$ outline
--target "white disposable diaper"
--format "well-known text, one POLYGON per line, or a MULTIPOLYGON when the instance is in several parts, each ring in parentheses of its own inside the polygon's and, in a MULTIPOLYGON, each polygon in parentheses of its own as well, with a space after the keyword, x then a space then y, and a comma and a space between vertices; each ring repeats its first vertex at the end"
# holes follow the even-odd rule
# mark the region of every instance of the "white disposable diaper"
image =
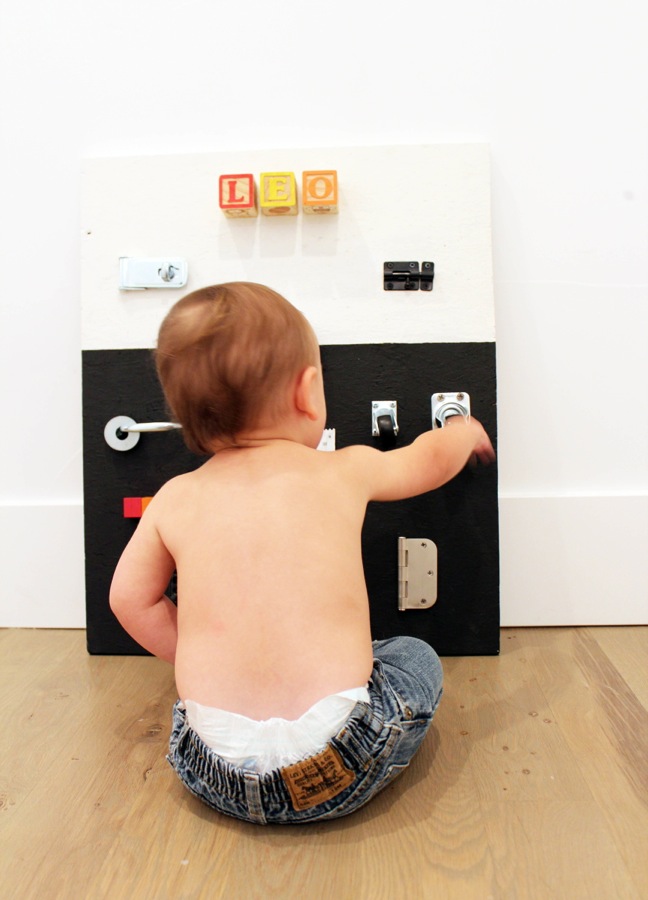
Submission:
POLYGON ((233 765, 263 774, 298 762, 320 752, 345 723, 357 702, 369 702, 369 693, 366 686, 330 695, 316 703, 296 721, 276 717, 259 721, 234 713, 201 705, 189 699, 184 701, 189 724, 207 746, 233 765))

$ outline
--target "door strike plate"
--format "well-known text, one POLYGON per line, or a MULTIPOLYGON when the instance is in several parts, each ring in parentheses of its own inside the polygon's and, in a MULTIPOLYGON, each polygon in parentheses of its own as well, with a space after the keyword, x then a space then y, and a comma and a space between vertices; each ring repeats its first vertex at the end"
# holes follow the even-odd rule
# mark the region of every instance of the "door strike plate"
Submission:
POLYGON ((412 538, 398 537, 398 607, 400 611, 431 608, 437 600, 437 548, 433 541, 426 538, 412 538))

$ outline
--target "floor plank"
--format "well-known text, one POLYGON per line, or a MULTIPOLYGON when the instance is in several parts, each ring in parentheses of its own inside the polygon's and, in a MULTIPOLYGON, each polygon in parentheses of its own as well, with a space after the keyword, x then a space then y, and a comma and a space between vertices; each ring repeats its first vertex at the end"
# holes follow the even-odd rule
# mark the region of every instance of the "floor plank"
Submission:
POLYGON ((6 726, 0 732, 0 807, 5 813, 0 819, 0 833, 10 823, 14 810, 34 788, 38 780, 45 777, 67 739, 65 730, 58 727, 59 721, 78 710, 78 694, 89 694, 87 679, 77 679, 75 673, 85 657, 84 633, 76 631, 57 632, 55 639, 47 632, 35 630, 0 631, 0 683, 4 686, 0 696, 0 715, 6 726))
POLYGON ((34 705, 25 709, 27 721, 38 722, 37 745, 41 757, 35 761, 28 740, 24 744, 26 755, 13 754, 13 763, 23 771, 21 783, 29 788, 10 806, 0 822, 0 837, 12 847, 11 855, 0 860, 0 883, 11 874, 18 896, 67 896, 67 882, 72 874, 76 890, 84 891, 99 861, 117 837, 132 800, 145 783, 147 774, 162 757, 169 730, 160 717, 168 718, 170 668, 156 660, 115 657, 88 657, 84 651, 74 653, 74 667, 70 666, 70 658, 50 682, 43 701, 40 695, 44 685, 35 681, 34 705), (133 679, 134 667, 149 677, 133 679))
POLYGON ((487 832, 495 861, 496 879, 495 897, 516 900, 541 897, 575 900, 607 900, 640 900, 644 897, 629 878, 626 866, 610 836, 609 830, 599 809, 593 801, 551 801, 483 804, 487 832))
POLYGON ((494 801, 510 800, 589 799, 591 795, 573 754, 554 718, 545 696, 524 657, 508 654, 505 649, 496 665, 486 658, 463 658, 452 673, 452 692, 444 698, 446 706, 454 703, 458 708, 459 736, 470 749, 470 763, 479 799, 494 801))
POLYGON ((645 762, 648 743, 648 713, 594 639, 588 629, 522 629, 511 636, 531 666, 548 699, 555 720, 561 729, 592 795, 608 824, 609 830, 641 896, 648 896, 648 856, 646 852, 648 828, 648 767, 645 762))
POLYGON ((642 898, 648 896, 648 789, 645 757, 648 735, 644 686, 648 682, 642 630, 554 629, 504 629, 500 657, 445 659, 445 692, 431 732, 409 769, 368 806, 346 819, 312 826, 264 828, 227 819, 206 808, 184 789, 165 760, 174 690, 171 667, 148 657, 89 657, 80 631, 0 631, 0 709, 9 725, 0 735, 0 840, 0 883, 11 900, 125 897, 129 900, 193 898, 350 898, 430 898, 541 900, 557 898, 642 898))
POLYGON ((648 626, 622 627, 612 627, 598 626, 585 629, 585 633, 598 643, 608 658, 645 709, 648 709, 648 626))

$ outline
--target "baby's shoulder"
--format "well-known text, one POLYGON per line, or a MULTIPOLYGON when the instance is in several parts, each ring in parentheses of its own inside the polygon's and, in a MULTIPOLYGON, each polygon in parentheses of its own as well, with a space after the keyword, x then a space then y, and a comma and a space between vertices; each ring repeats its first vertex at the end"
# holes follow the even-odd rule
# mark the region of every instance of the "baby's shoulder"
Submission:
POLYGON ((197 489, 196 482, 196 472, 188 472, 173 477, 163 484, 153 497, 150 505, 160 510, 169 505, 177 505, 182 498, 190 496, 197 489))
POLYGON ((376 457, 380 455, 380 451, 374 448, 364 445, 351 445, 334 452, 331 456, 340 466, 352 468, 362 468, 369 463, 376 457))
POLYGON ((331 465, 336 469, 339 476, 360 487, 371 474, 377 461, 380 461, 382 454, 377 449, 364 445, 353 445, 322 455, 330 458, 331 465))

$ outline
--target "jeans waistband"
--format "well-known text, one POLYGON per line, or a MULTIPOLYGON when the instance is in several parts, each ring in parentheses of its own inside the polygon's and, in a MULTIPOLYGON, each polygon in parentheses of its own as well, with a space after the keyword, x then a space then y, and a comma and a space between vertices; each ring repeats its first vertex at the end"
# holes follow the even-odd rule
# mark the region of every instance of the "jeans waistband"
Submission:
MULTIPOLYGON (((174 711, 181 714, 183 722, 174 753, 180 753, 185 763, 189 764, 196 776, 209 783, 214 790, 236 802, 246 803, 252 814, 257 804, 262 818, 262 802, 285 801, 287 790, 280 768, 266 774, 260 774, 233 766, 205 745, 201 739, 188 725, 182 704, 179 700, 174 711)), ((382 692, 375 683, 370 682, 371 705, 358 701, 341 730, 329 741, 329 745, 336 749, 347 767, 359 773, 371 766, 385 728, 385 713, 382 692)), ((387 740, 388 734, 384 734, 382 739, 387 740)))

